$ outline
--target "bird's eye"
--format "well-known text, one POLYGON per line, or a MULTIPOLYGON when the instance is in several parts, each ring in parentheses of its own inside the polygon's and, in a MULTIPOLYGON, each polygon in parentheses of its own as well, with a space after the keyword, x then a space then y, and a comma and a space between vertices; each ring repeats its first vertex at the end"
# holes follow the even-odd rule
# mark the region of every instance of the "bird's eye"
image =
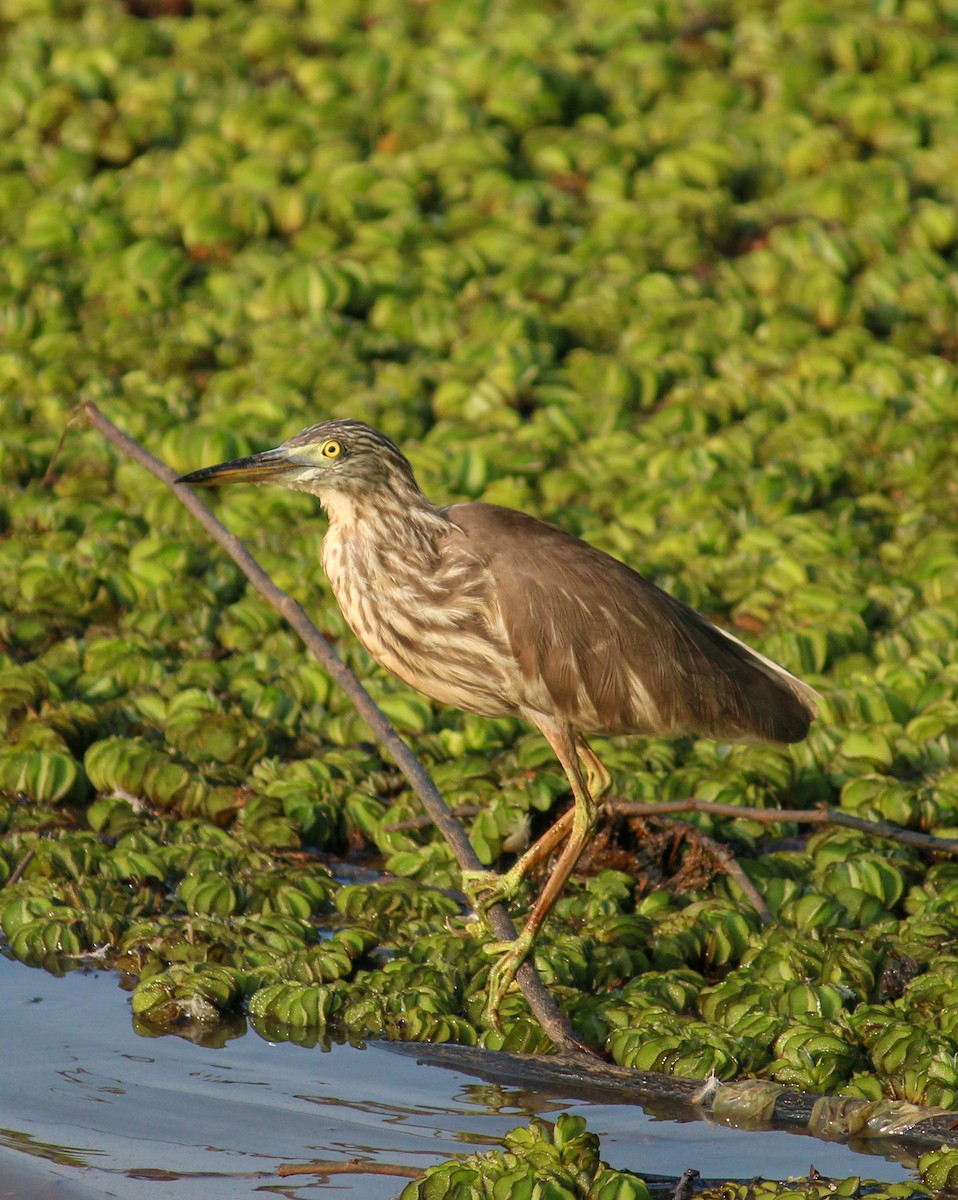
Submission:
POLYGON ((339 457, 342 452, 342 446, 338 441, 330 440, 325 442, 321 448, 321 452, 323 456, 329 459, 334 459, 339 457))

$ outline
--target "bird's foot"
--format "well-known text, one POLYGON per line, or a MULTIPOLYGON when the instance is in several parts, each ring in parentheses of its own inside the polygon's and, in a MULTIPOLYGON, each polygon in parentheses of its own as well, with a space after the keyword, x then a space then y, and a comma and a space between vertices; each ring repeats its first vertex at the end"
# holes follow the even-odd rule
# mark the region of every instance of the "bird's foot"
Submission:
POLYGON ((520 889, 523 875, 513 869, 504 873, 499 873, 488 870, 465 870, 461 871, 462 889, 474 911, 483 916, 495 903, 507 903, 515 899, 520 889))
POLYGON ((483 948, 486 954, 497 956, 497 960, 492 966, 488 981, 488 993, 486 1005, 483 1014, 483 1021, 497 1032, 501 1032, 501 1023, 499 1010, 508 992, 513 985, 517 972, 527 957, 532 947, 534 939, 532 934, 524 932, 512 941, 486 943, 483 948))

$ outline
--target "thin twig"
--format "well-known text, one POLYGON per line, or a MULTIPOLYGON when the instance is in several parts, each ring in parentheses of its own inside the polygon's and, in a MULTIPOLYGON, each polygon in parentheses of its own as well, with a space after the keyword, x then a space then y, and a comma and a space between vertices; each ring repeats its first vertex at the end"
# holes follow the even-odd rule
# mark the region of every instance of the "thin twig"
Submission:
POLYGON ((738 886, 756 911, 763 925, 770 925, 773 920, 773 915, 761 894, 752 882, 729 848, 700 833, 703 840, 711 844, 712 852, 721 868, 738 886))
MULTIPOLYGON (((383 824, 380 828, 385 832, 398 832, 425 828, 432 824, 430 817, 414 817, 393 823, 383 824)), ((479 805, 462 805, 452 810, 454 816, 459 819, 475 816, 483 810, 479 805)))
POLYGON ((11 887, 20 880, 26 868, 37 852, 36 847, 32 847, 20 861, 4 885, 4 887, 11 887))
MULTIPOLYGON (((692 812, 753 820, 766 824, 785 823, 832 825, 849 828, 877 837, 944 854, 958 854, 958 839, 943 838, 856 816, 835 809, 821 808, 811 810, 767 809, 720 803, 690 797, 682 800, 647 803, 608 799, 603 804, 604 810, 617 814, 636 817, 665 818, 669 815, 692 812)), ((762 896, 729 849, 713 839, 696 830, 699 838, 724 872, 733 878, 765 924, 771 923, 773 917, 762 896)), ((425 827, 429 818, 411 818, 388 827, 397 831, 425 827)), ((470 808, 456 809, 458 815, 471 815, 470 808)))
POLYGON ((319 1174, 325 1175, 340 1174, 389 1176, 413 1179, 421 1179, 425 1174, 425 1168, 409 1167, 392 1164, 378 1164, 359 1160, 337 1161, 325 1161, 319 1160, 308 1164, 284 1164, 278 1167, 276 1173, 282 1177, 319 1174))
MULTIPOLYGON (((176 473, 116 427, 94 404, 87 402, 80 406, 89 421, 112 445, 170 487, 178 499, 234 561, 258 593, 268 600, 281 614, 332 678, 344 691, 385 752, 392 758, 451 848, 461 868, 475 871, 483 868, 467 836, 421 764, 354 675, 293 598, 278 588, 258 565, 242 541, 226 529, 188 486, 176 484, 176 473)), ((569 1023, 560 1012, 529 961, 520 966, 516 979, 536 1019, 556 1046, 564 1051, 594 1058, 594 1052, 577 1039, 569 1023)), ((487 918, 497 940, 512 941, 518 934, 503 904, 495 904, 487 911, 487 918)))
MULTIPOLYGON (((653 817, 679 813, 692 812, 752 820, 765 824, 789 823, 808 824, 831 824, 852 829, 881 838, 944 854, 958 854, 958 839, 940 837, 856 816, 837 809, 819 808, 810 810, 770 809, 720 803, 690 797, 682 800, 645 803, 611 799, 604 801, 603 810, 629 816, 653 817)), ((427 827, 431 823, 429 817, 414 817, 382 827, 391 831, 404 831, 427 827)), ((463 806, 454 810, 457 816, 470 816, 481 810, 474 806, 463 806)))
POLYGON ((763 823, 833 824, 882 838, 945 854, 958 854, 958 839, 940 837, 902 828, 886 822, 868 820, 836 809, 822 808, 810 810, 780 809, 765 809, 706 801, 693 797, 681 800, 648 803, 613 800, 606 801, 605 807, 613 812, 629 816, 662 816, 675 813, 694 812, 754 820, 763 823))
POLYGON ((40 486, 45 488, 49 486, 53 477, 56 464, 58 460, 68 433, 70 429, 83 414, 85 405, 78 405, 72 411, 64 427, 54 451, 40 486))
POLYGON ((774 918, 762 896, 743 870, 730 849, 687 823, 664 818, 661 823, 669 827, 679 828, 705 849, 715 862, 720 870, 734 879, 756 911, 763 924, 771 924, 774 918))

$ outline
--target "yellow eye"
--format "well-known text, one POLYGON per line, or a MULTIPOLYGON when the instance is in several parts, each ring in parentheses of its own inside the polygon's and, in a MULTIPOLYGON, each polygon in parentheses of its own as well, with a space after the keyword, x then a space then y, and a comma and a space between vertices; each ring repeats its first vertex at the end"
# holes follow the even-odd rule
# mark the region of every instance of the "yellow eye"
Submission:
POLYGON ((342 446, 338 441, 330 440, 324 443, 321 448, 322 455, 327 458, 332 459, 339 457, 342 451, 342 446))

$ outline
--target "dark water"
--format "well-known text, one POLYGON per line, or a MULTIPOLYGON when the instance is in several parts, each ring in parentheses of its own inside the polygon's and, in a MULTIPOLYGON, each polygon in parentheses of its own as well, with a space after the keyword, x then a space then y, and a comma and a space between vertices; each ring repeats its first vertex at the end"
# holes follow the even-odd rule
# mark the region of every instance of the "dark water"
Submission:
POLYGON ((824 1174, 898 1181, 912 1176, 899 1164, 805 1137, 780 1132, 748 1133, 697 1122, 681 1123, 651 1119, 639 1106, 591 1103, 483 1082, 452 1070, 426 1065, 375 1043, 365 1049, 334 1047, 331 1052, 265 1042, 252 1032, 218 1049, 204 1048, 175 1037, 142 1038, 133 1031, 128 1000, 110 973, 72 973, 60 979, 0 958, 0 1196, 5 1200, 96 1197, 231 1200, 249 1196, 310 1197, 318 1194, 377 1200, 398 1196, 405 1182, 397 1178, 310 1175, 283 1179, 275 1173, 281 1164, 354 1159, 423 1167, 449 1156, 496 1144, 503 1134, 536 1114, 550 1118, 565 1110, 581 1114, 601 1140, 603 1158, 616 1167, 660 1175, 678 1175, 691 1166, 710 1178, 805 1175, 812 1163, 824 1174))

